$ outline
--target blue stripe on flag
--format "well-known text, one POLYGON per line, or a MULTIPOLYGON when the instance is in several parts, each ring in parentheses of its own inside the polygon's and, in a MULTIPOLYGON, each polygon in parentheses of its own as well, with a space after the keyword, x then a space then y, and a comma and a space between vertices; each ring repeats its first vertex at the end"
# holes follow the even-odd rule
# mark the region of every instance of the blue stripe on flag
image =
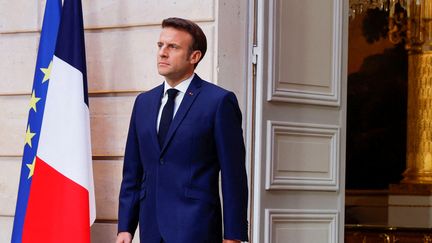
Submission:
POLYGON ((63 6, 62 19, 59 30, 59 35, 55 52, 55 56, 61 59, 77 69, 80 70, 83 75, 84 89, 84 96, 85 102, 88 107, 88 97, 87 76, 86 67, 85 46, 83 26, 82 7, 81 1, 73 0, 64 0, 63 6))
POLYGON ((25 130, 35 134, 30 139, 31 143, 26 143, 24 147, 19 187, 12 236, 12 243, 21 243, 22 239, 22 234, 29 195, 32 178, 30 175, 30 168, 36 155, 38 146, 39 136, 43 115, 45 102, 49 80, 49 67, 53 57, 61 14, 61 0, 47 0, 43 22, 36 65, 32 91, 38 101, 34 105, 35 108, 30 108, 28 118, 28 122, 25 130))

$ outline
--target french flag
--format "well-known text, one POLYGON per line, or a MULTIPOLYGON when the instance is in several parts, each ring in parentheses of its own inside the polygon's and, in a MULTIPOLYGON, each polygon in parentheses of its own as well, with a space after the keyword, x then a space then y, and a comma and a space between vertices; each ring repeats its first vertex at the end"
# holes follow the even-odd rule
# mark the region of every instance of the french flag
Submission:
POLYGON ((61 7, 61 0, 48 0, 46 8, 36 69, 37 73, 43 72, 39 76, 35 74, 26 138, 14 226, 12 237, 12 242, 42 242, 83 243, 90 242, 90 228, 95 219, 95 203, 92 164, 88 97, 82 9, 81 0, 65 0, 60 14, 48 13, 52 16, 58 16, 59 21, 54 54, 49 62, 41 63, 41 50, 44 34, 53 35, 52 31, 57 32, 54 27, 50 33, 44 32, 45 25, 53 24, 47 22, 47 11, 59 11, 61 7), (35 153, 33 161, 27 154, 30 150, 35 153), (36 117, 41 116, 33 123, 32 116, 36 117), (42 65, 39 71, 38 65, 42 65))

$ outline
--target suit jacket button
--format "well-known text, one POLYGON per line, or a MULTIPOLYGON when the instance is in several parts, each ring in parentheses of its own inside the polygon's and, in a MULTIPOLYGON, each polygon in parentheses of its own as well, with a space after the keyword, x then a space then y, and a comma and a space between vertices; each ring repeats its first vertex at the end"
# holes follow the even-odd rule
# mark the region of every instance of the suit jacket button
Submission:
POLYGON ((164 161, 162 157, 160 160, 160 164, 163 165, 164 163, 164 161))

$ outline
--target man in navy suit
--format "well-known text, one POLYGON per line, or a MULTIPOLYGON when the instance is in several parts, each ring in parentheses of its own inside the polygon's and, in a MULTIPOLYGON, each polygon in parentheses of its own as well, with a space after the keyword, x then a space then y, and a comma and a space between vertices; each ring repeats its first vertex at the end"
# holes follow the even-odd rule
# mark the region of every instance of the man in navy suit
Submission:
POLYGON ((232 243, 248 240, 247 206, 248 194, 245 164, 245 152, 241 124, 241 113, 234 94, 202 79, 193 71, 206 52, 206 37, 199 26, 188 20, 177 18, 168 18, 163 21, 158 44, 157 67, 160 75, 164 76, 165 83, 147 92, 140 94, 136 99, 132 113, 126 147, 121 188, 119 200, 119 215, 117 243, 130 243, 139 222, 140 240, 144 243, 232 243), (223 210, 222 214, 219 190, 219 172, 221 176, 223 210))

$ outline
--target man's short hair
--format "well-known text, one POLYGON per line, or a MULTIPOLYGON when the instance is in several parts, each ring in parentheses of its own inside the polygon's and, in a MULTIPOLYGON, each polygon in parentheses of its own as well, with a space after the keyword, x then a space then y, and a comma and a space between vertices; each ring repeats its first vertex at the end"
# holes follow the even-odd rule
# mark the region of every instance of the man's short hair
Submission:
POLYGON ((192 36, 192 44, 190 48, 190 52, 192 52, 196 50, 199 50, 202 54, 200 60, 195 64, 195 68, 200 61, 201 61, 204 56, 206 52, 207 46, 207 42, 206 37, 204 33, 200 27, 195 23, 189 20, 176 17, 172 17, 170 18, 164 19, 162 22, 162 28, 171 27, 175 29, 186 31, 188 33, 192 36))

